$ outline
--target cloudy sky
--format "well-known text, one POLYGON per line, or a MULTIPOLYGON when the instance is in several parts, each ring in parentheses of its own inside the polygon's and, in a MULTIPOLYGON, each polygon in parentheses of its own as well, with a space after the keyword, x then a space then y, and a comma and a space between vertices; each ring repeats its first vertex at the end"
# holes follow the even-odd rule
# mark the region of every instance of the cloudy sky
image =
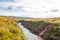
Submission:
POLYGON ((0 15, 8 16, 12 16, 23 17, 28 17, 39 18, 43 18, 56 17, 60 17, 60 7, 59 3, 60 5, 60 0, 0 0, 0 15))

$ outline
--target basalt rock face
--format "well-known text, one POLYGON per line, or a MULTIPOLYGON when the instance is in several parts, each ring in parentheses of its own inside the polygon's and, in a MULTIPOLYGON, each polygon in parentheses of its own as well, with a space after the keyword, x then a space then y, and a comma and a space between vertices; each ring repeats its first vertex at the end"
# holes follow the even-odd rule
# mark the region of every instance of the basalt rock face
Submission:
POLYGON ((43 34, 43 39, 46 40, 60 40, 60 27, 59 29, 60 25, 60 24, 53 23, 42 21, 36 21, 38 22, 34 21, 35 22, 31 21, 26 21, 20 20, 19 22, 23 23, 21 24, 25 26, 23 27, 25 27, 33 33, 33 34, 38 35, 39 35, 40 32, 46 28, 44 27, 46 27, 51 24, 53 25, 51 31, 47 30, 47 32, 43 34), (49 32, 48 33, 48 31, 49 31, 49 32))
POLYGON ((23 26, 24 24, 24 28, 25 27, 33 33, 33 34, 38 35, 40 34, 38 33, 45 29, 45 27, 51 24, 51 23, 46 22, 42 21, 35 22, 29 21, 18 21, 22 23, 23 26))
POLYGON ((20 29, 18 25, 17 20, 13 19, 14 18, 4 17, 0 17, 0 40, 26 40, 26 39, 25 35, 24 35, 22 30, 20 29))

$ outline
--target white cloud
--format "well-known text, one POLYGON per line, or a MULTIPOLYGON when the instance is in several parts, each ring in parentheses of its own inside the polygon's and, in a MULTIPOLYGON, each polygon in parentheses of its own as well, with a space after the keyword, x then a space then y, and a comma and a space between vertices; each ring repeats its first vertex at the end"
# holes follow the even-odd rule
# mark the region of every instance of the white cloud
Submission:
MULTIPOLYGON (((28 17, 32 17, 36 18, 39 17, 37 18, 43 17, 41 18, 48 17, 60 17, 60 4, 59 6, 60 2, 60 0, 16 0, 16 2, 0 2, 0 6, 10 7, 8 6, 12 5, 14 10, 16 7, 23 7, 23 11, 24 10, 26 11, 22 13, 20 12, 17 13, 13 12, 9 12, 6 14, 10 15, 9 14, 13 16, 20 16, 21 15, 25 17, 27 16, 28 17), (52 12, 50 11, 55 9, 58 9, 59 11, 57 12, 52 12), (46 14, 46 12, 47 12, 47 13, 46 14)), ((6 13, 7 11, 3 12, 5 13, 4 16, 6 13)), ((0 15, 1 15, 1 14, 0 13, 0 15)))

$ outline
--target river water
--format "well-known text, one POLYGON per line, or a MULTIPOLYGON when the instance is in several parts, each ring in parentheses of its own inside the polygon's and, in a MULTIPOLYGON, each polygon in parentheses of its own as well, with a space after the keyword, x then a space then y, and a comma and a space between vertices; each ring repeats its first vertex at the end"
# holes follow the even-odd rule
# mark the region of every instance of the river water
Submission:
POLYGON ((20 23, 18 24, 19 26, 20 27, 27 38, 27 40, 44 40, 42 38, 38 36, 33 34, 26 28, 20 23))

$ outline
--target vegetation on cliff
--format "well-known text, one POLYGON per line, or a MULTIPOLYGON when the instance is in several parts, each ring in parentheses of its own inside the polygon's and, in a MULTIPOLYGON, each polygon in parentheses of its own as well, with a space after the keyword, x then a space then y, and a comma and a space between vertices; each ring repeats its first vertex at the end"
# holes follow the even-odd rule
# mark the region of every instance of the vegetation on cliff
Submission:
MULTIPOLYGON (((50 32, 46 32, 44 35, 44 39, 48 40, 46 39, 50 40, 50 38, 58 40, 60 40, 60 19, 58 18, 53 18, 49 19, 43 19, 39 21, 34 20, 36 21, 31 21, 34 19, 27 21, 29 20, 24 21, 26 20, 21 20, 20 23, 21 21, 25 28, 26 27, 28 29, 34 34, 38 35, 40 31, 44 30, 45 27, 51 24, 53 25, 51 31, 50 32)), ((48 31, 48 30, 47 29, 47 31, 48 31)))

